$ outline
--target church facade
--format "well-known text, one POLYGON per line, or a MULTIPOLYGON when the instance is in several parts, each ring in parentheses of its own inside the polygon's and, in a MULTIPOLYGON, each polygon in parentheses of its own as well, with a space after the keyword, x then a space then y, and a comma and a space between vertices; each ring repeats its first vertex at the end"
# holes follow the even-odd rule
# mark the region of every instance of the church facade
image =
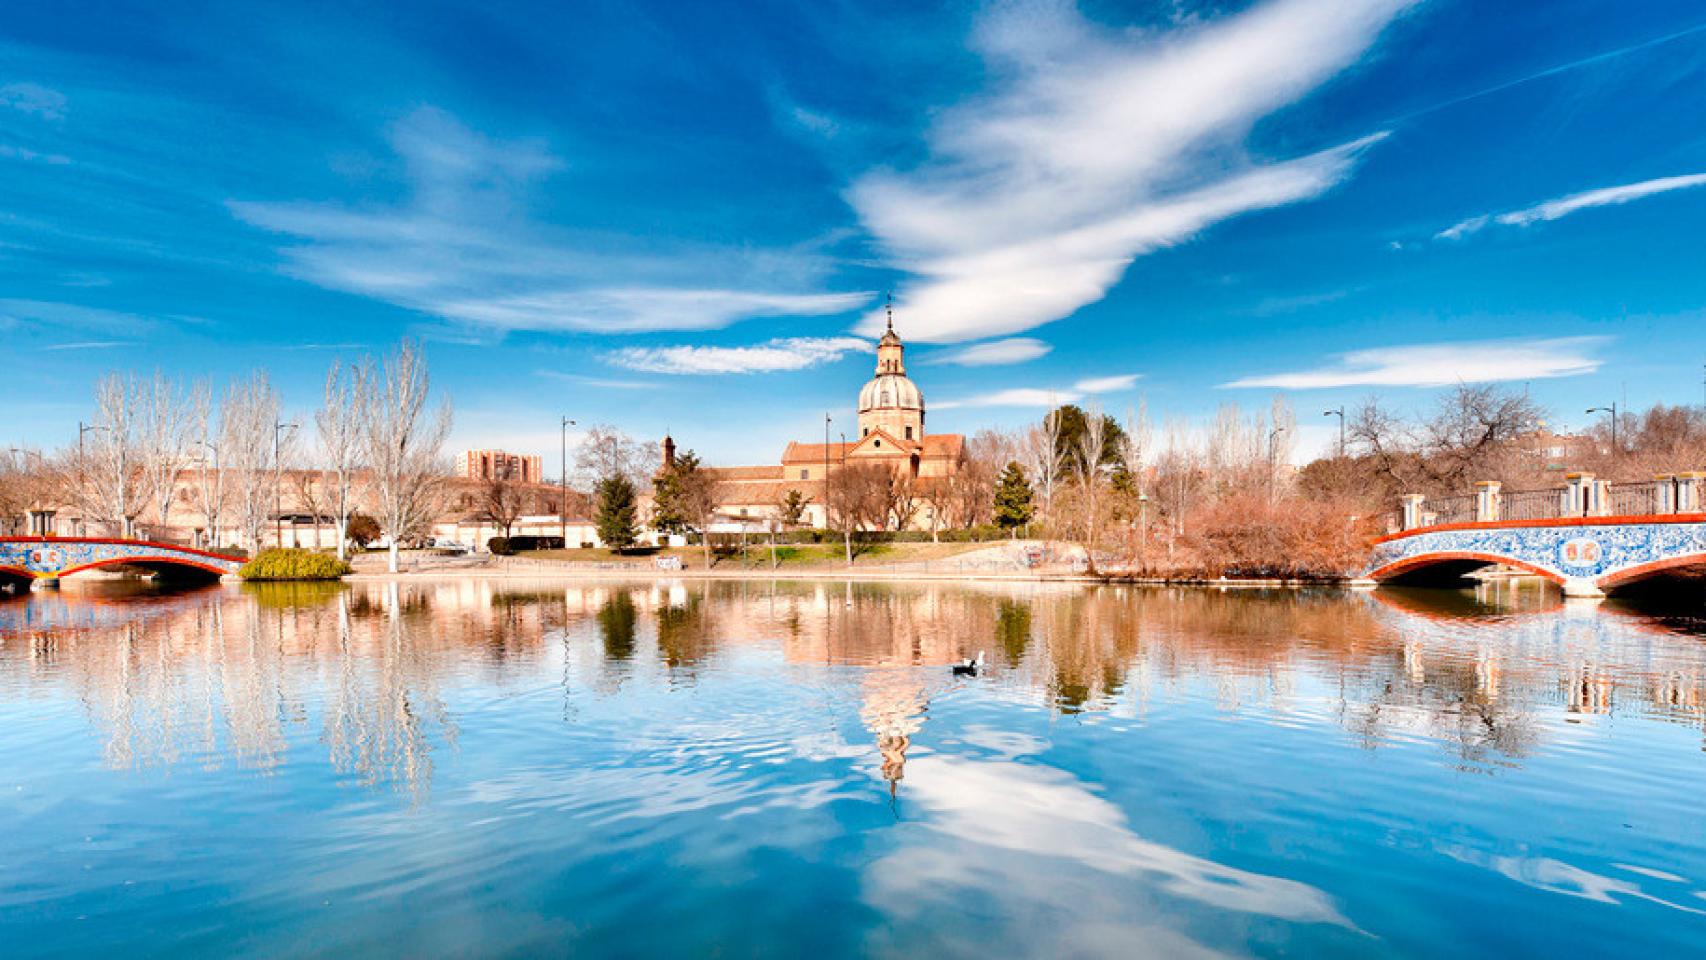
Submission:
MULTIPOLYGON (((858 438, 829 443, 798 441, 788 443, 777 465, 710 468, 718 482, 720 522, 758 527, 779 516, 782 504, 793 490, 808 502, 801 522, 807 526, 827 527, 826 495, 840 470, 874 464, 923 485, 946 481, 959 473, 965 463, 965 438, 958 434, 927 434, 924 394, 906 374, 904 344, 894 330, 891 315, 887 329, 878 344, 875 374, 858 392, 858 438)), ((929 529, 934 521, 924 505, 910 524, 915 529, 929 529)), ((673 445, 666 439, 666 458, 673 445)))

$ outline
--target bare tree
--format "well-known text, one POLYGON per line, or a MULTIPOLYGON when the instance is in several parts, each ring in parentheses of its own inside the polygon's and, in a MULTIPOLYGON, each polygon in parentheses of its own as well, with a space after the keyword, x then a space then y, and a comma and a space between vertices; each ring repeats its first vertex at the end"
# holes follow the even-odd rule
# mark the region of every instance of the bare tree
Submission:
POLYGON ((227 495, 226 480, 225 432, 217 425, 211 403, 203 402, 195 409, 192 430, 196 452, 196 469, 191 489, 193 500, 206 525, 206 544, 218 547, 227 495))
POLYGON ((147 503, 146 475, 142 467, 142 443, 140 437, 142 390, 135 378, 112 374, 103 378, 96 386, 96 411, 94 421, 81 439, 76 491, 79 505, 89 517, 121 536, 133 536, 136 519, 147 503))
POLYGON ((508 539, 515 524, 526 510, 529 499, 527 490, 509 477, 507 471, 496 471, 494 476, 484 482, 481 499, 482 511, 487 519, 500 531, 503 538, 508 539))
POLYGON ((428 412, 430 380, 425 359, 415 343, 405 339, 373 377, 372 403, 367 404, 363 424, 366 459, 371 468, 379 521, 389 539, 388 571, 398 572, 400 543, 404 537, 416 535, 430 523, 446 465, 442 461, 442 448, 451 428, 451 409, 446 399, 435 412, 428 412))
POLYGON ((1022 438, 1023 461, 1033 485, 1042 498, 1042 514, 1045 527, 1050 523, 1053 500, 1061 481, 1064 465, 1060 449, 1061 419, 1051 403, 1051 410, 1038 425, 1027 431, 1022 438))
POLYGON ((259 552, 265 526, 276 509, 278 474, 275 454, 279 442, 277 428, 280 406, 278 397, 265 371, 256 371, 247 380, 234 382, 228 387, 221 411, 221 470, 230 473, 231 503, 241 542, 252 552, 259 552))
POLYGON ((1080 542, 1086 553, 1088 573, 1095 574, 1095 552, 1101 537, 1105 502, 1104 492, 1106 483, 1100 464, 1107 442, 1107 421, 1098 405, 1091 405, 1085 420, 1085 428, 1079 439, 1080 449, 1075 452, 1085 466, 1076 476, 1077 524, 1080 542))
POLYGON ((888 516, 890 492, 894 474, 890 468, 879 464, 858 464, 840 468, 830 476, 828 510, 833 525, 843 533, 846 562, 852 564, 854 556, 854 532, 881 527, 888 516))
POLYGON ((600 424, 591 427, 577 448, 575 466, 584 481, 588 483, 617 476, 624 477, 638 489, 649 487, 660 465, 658 449, 654 445, 637 441, 612 425, 600 424))
POLYGON ((155 508, 155 520, 162 533, 170 524, 171 505, 177 497, 180 478, 192 455, 193 436, 197 410, 207 405, 207 387, 198 383, 186 394, 181 384, 156 371, 151 380, 137 388, 137 429, 141 480, 155 508))
POLYGON ((963 468, 958 475, 943 477, 918 478, 914 481, 923 505, 927 507, 930 519, 930 528, 933 542, 940 542, 940 531, 945 522, 952 523, 958 522, 957 514, 961 505, 960 492, 955 481, 964 472, 963 468))
POLYGON ((923 486, 918 479, 909 473, 891 473, 885 496, 885 503, 882 522, 886 524, 892 523, 891 529, 898 531, 906 530, 914 521, 925 503, 923 486))
POLYGON ((337 554, 340 560, 347 558, 349 520, 354 510, 355 486, 364 448, 364 413, 372 401, 371 366, 364 363, 346 367, 334 362, 325 381, 323 406, 314 414, 324 472, 330 486, 326 495, 337 525, 337 554))

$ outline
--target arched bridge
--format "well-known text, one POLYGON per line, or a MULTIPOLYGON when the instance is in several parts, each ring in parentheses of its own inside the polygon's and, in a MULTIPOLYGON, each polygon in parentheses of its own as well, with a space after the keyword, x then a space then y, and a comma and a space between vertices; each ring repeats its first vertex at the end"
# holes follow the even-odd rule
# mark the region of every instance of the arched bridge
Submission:
POLYGON ((1671 475, 1638 484, 1610 484, 1585 474, 1572 474, 1562 489, 1503 494, 1498 483, 1480 483, 1474 495, 1431 502, 1416 494, 1405 498, 1401 517, 1391 524, 1392 531, 1376 541, 1364 578, 1375 582, 1412 581, 1467 572, 1486 565, 1504 565, 1544 577, 1562 586, 1566 596, 1594 597, 1654 575, 1688 569, 1706 571, 1706 474, 1671 475))
POLYGON ((208 579, 235 573, 245 563, 243 559, 178 545, 138 540, 99 538, 13 537, 0 539, 0 583, 27 583, 31 581, 57 581, 60 577, 86 570, 113 567, 139 569, 167 576, 208 579))

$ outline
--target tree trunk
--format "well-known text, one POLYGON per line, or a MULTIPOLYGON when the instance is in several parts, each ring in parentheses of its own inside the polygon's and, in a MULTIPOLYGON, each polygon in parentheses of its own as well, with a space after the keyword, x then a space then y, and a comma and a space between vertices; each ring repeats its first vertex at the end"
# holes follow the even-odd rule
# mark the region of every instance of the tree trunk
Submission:
POLYGON ((853 555, 851 547, 851 527, 844 528, 844 535, 846 564, 850 567, 853 563, 853 555))
POLYGON ((399 558, 399 544, 397 538, 393 536, 390 542, 388 552, 388 572, 395 574, 399 572, 400 567, 399 558))

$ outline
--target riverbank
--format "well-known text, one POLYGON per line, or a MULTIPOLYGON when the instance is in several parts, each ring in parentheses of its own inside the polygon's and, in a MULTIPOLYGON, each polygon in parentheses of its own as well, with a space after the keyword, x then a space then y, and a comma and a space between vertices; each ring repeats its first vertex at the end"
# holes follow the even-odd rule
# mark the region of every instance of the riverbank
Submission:
POLYGON ((1088 573, 1083 548, 1058 542, 1017 540, 993 544, 883 544, 880 551, 867 551, 848 566, 838 546, 798 552, 770 567, 758 547, 745 559, 725 558, 705 568, 702 552, 693 548, 668 550, 641 557, 619 557, 603 551, 551 551, 529 556, 449 555, 415 552, 404 554, 400 572, 387 572, 384 554, 369 554, 354 558, 355 573, 345 579, 360 582, 466 577, 475 579, 614 580, 656 579, 739 580, 1001 581, 1210 587, 1225 589, 1291 589, 1361 585, 1349 580, 1260 578, 1206 578, 1138 576, 1114 568, 1088 573))

